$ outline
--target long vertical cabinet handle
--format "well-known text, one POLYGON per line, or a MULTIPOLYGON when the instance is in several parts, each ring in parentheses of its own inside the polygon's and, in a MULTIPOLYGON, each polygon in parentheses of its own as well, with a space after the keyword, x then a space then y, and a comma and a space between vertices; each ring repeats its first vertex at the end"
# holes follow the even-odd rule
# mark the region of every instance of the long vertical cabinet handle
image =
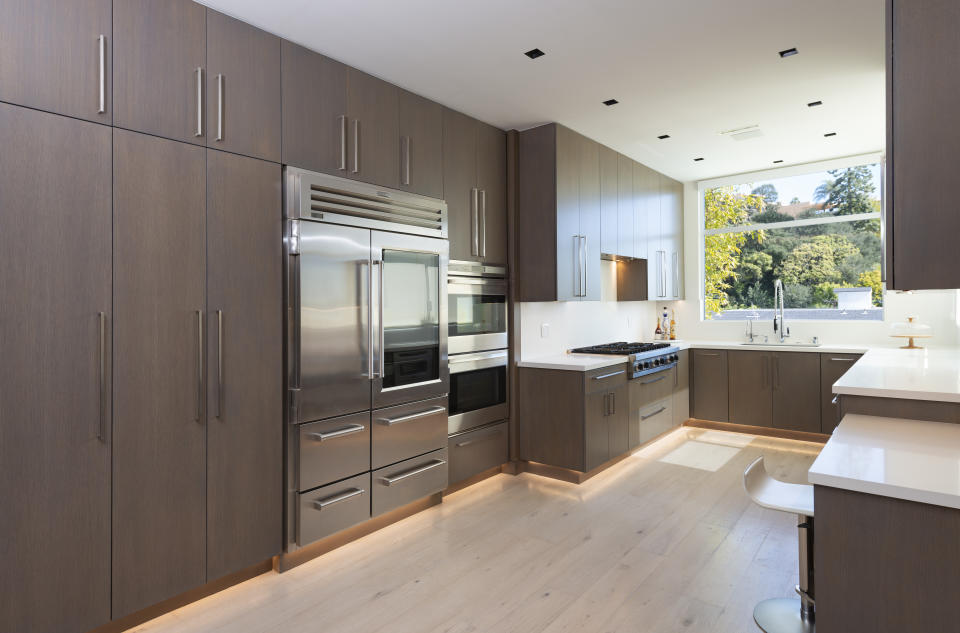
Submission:
POLYGON ((357 175, 360 171, 360 145, 359 141, 360 129, 360 123, 359 119, 353 119, 353 142, 354 164, 352 172, 357 175))
POLYGON ((197 107, 197 115, 195 136, 199 137, 203 136, 203 79, 202 80, 203 71, 202 67, 197 67, 195 71, 196 75, 197 107))
POLYGON ((401 137, 403 149, 403 173, 402 184, 406 185, 410 185, 411 137, 407 136, 401 137))
POLYGON ((471 218, 471 255, 476 256, 480 256, 479 243, 479 189, 473 187, 471 190, 470 210, 471 218))
POLYGON ((217 93, 218 97, 217 118, 217 128, 216 141, 223 141, 224 135, 224 82, 224 74, 217 74, 217 93))
POLYGON ((573 296, 577 297, 581 296, 582 281, 581 264, 581 260, 580 235, 573 235, 574 247, 574 255, 575 283, 573 296))
POLYGON ((680 275, 679 272, 679 253, 675 250, 672 254, 673 291, 673 298, 679 298, 680 275))
POLYGON ((658 251, 660 262, 661 284, 661 288, 660 297, 667 298, 667 283, 666 260, 666 251, 660 250, 662 251, 658 251))
POLYGON ((479 193, 480 206, 479 215, 479 225, 478 230, 479 236, 479 256, 486 257, 486 191, 480 188, 479 193))
POLYGON ((582 297, 588 297, 588 274, 589 270, 588 245, 588 236, 583 235, 581 245, 583 265, 582 270, 582 297))
POLYGON ((106 442, 106 400, 107 396, 106 381, 106 316, 105 312, 98 312, 98 384, 99 414, 97 438, 102 442, 106 442))
POLYGON ((197 320, 198 335, 197 354, 197 391, 196 414, 195 421, 202 422, 202 406, 204 393, 203 386, 203 348, 204 344, 203 335, 203 310, 196 310, 197 320))
POLYGON ((340 160, 338 170, 346 171, 347 167, 347 120, 345 115, 340 115, 338 118, 340 125, 340 160))
POLYGON ((98 75, 99 103, 97 113, 106 113, 106 36, 101 34, 98 38, 98 54, 99 64, 98 75))
POLYGON ((224 335, 223 312, 222 308, 216 311, 217 321, 217 402, 216 418, 220 419, 222 416, 224 401, 224 386, 223 377, 224 373, 223 362, 223 347, 224 335))

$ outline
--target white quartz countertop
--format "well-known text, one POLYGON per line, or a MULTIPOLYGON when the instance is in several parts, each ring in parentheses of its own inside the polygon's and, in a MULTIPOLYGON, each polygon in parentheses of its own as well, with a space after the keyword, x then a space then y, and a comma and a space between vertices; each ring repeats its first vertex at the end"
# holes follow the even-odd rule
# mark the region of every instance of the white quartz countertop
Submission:
POLYGON ((627 356, 561 353, 551 355, 541 356, 522 360, 517 363, 518 367, 579 371, 584 372, 625 363, 627 362, 627 356))
POLYGON ((960 509, 960 424, 953 424, 847 414, 808 471, 809 483, 916 502, 960 509))
POLYGON ((848 370, 833 386, 833 392, 838 394, 951 402, 960 402, 960 350, 953 349, 919 350, 887 349, 874 349, 869 351, 848 370))
POLYGON ((771 342, 746 344, 740 341, 668 341, 683 349, 715 349, 749 351, 782 351, 805 352, 836 353, 865 353, 869 348, 865 346, 829 344, 812 345, 807 341, 800 343, 788 339, 788 343, 780 344, 771 342))

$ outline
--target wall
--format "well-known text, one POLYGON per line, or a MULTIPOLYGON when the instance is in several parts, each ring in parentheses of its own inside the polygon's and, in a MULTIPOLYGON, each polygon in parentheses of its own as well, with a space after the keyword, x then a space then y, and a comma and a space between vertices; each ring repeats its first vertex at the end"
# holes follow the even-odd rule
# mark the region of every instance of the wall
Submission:
MULTIPOLYGON (((817 335, 823 343, 897 347, 903 343, 888 336, 891 323, 905 321, 907 316, 917 316, 921 322, 932 326, 934 337, 924 344, 933 347, 955 347, 960 345, 960 322, 958 318, 958 302, 960 290, 918 291, 912 294, 887 292, 884 298, 884 322, 788 321, 791 332, 791 340, 807 340, 817 335)), ((673 303, 677 313, 679 338, 691 340, 714 341, 744 340, 745 323, 702 320, 700 262, 701 243, 699 233, 700 218, 699 195, 696 183, 686 183, 684 194, 684 261, 686 301, 673 303)), ((755 333, 773 336, 772 321, 756 323, 755 333)))
POLYGON ((519 359, 528 359, 533 357, 565 352, 570 348, 619 341, 651 340, 656 326, 654 302, 616 302, 616 271, 614 262, 602 261, 602 278, 601 301, 581 302, 536 302, 518 303, 516 317, 520 319, 520 342, 519 359), (549 324, 549 337, 541 337, 541 324, 549 324))

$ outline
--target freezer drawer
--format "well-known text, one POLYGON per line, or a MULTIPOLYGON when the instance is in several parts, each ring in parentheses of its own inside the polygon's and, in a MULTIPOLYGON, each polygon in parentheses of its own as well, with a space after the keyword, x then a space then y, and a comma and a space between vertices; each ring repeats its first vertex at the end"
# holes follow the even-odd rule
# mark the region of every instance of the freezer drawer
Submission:
POLYGON ((443 490, 448 486, 447 448, 443 448, 425 455, 374 471, 372 475, 372 515, 377 516, 443 490))
POLYGON ((299 479, 298 490, 304 491, 363 472, 370 471, 370 416, 369 411, 328 420, 304 424, 299 427, 299 479))
POLYGON ((641 444, 649 441, 675 427, 672 411, 672 398, 667 398, 639 410, 636 415, 639 426, 639 440, 641 444))
POLYGON ((482 427, 472 431, 451 436, 448 440, 449 470, 449 480, 452 485, 477 474, 508 462, 508 423, 504 421, 493 425, 482 427))
POLYGON ((364 521, 370 517, 370 473, 364 474, 300 494, 297 539, 298 545, 303 546, 364 521))
POLYGON ((447 397, 443 397, 372 411, 372 468, 376 469, 447 446, 447 397))

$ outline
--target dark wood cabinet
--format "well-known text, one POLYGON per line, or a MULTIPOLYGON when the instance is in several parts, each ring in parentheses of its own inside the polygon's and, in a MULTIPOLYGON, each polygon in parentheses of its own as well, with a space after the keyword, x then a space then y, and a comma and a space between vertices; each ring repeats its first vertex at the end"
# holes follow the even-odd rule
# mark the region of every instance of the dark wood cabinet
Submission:
POLYGON ((436 198, 443 199, 443 108, 439 104, 407 91, 399 90, 400 174, 400 189, 436 198))
POLYGON ((212 10, 208 10, 206 20, 206 110, 210 129, 206 135, 208 147, 237 153, 277 162, 281 161, 281 84, 280 39, 250 25, 212 10))
POLYGON ((477 165, 477 128, 474 120, 458 112, 443 108, 443 189, 448 211, 448 232, 451 260, 480 260, 477 209, 479 194, 476 181, 477 165))
POLYGON ((203 104, 204 84, 210 79, 206 75, 206 7, 188 0, 168 0, 160 3, 150 0, 113 0, 114 124, 119 127, 186 142, 204 145, 209 132, 203 104))
POLYGON ((347 177, 347 66, 283 39, 281 43, 282 122, 282 163, 314 171, 347 177))
POLYGON ((348 67, 347 72, 348 162, 348 176, 357 180, 396 189, 400 183, 399 93, 398 87, 370 75, 348 67))
POLYGON ((260 562, 282 551, 282 332, 281 311, 282 299, 281 170, 280 165, 212 150, 207 155, 207 352, 207 533, 206 580, 211 581, 260 562))
POLYGON ((0 103, 0 285, 4 295, 0 305, 0 347, 4 351, 0 371, 0 479, 3 483, 3 509, 0 515, 0 609, 5 630, 41 633, 79 633, 108 622, 110 615, 110 499, 111 473, 110 332, 113 325, 111 301, 111 128, 0 103))
POLYGON ((614 255, 627 255, 618 250, 618 241, 620 234, 618 227, 619 165, 619 155, 614 150, 601 145, 599 162, 600 168, 600 209, 601 219, 600 248, 602 253, 614 255))
POLYGON ((729 394, 728 421, 732 423, 747 425, 768 427, 772 425, 773 413, 773 395, 772 377, 774 352, 740 350, 728 351, 729 394))
POLYGON ((600 299, 600 207, 599 144, 555 123, 521 132, 519 143, 519 208, 517 220, 517 264, 518 298, 522 301, 579 301, 600 299))
POLYGON ((820 397, 820 363, 819 354, 803 352, 775 352, 772 357, 772 390, 773 394, 772 427, 780 429, 819 433, 821 428, 820 421, 821 402, 820 397))
POLYGON ((477 186, 479 190, 481 255, 480 260, 486 263, 503 266, 507 265, 506 154, 506 135, 501 129, 477 121, 477 186))
POLYGON ((886 216, 887 288, 900 290, 921 289, 951 289, 960 287, 960 267, 956 266, 953 255, 960 222, 952 192, 956 177, 954 162, 960 147, 960 128, 956 124, 960 101, 960 4, 944 0, 887 0, 887 211, 886 216))
POLYGON ((205 148, 115 129, 113 205, 114 296, 113 577, 113 618, 121 617, 203 584, 206 577, 206 502, 204 367, 208 361, 203 349, 205 293, 205 148))
POLYGON ((112 0, 3 0, 0 4, 0 101, 8 102, 106 124, 112 123, 112 58, 113 44, 111 14, 112 0))
POLYGON ((860 354, 832 354, 820 353, 820 390, 821 404, 820 433, 831 434, 839 422, 839 407, 833 402, 834 396, 832 389, 833 384, 843 376, 861 356, 860 354))
MULTIPOLYGON (((626 379, 615 380, 607 387, 586 393, 584 404, 584 471, 590 471, 629 451, 629 397, 626 379)), ((586 376, 586 390, 591 387, 592 376, 586 376)))
POLYGON ((677 365, 675 373, 675 381, 673 393, 673 407, 674 423, 677 427, 683 424, 690 418, 690 375, 691 371, 690 354, 689 350, 681 350, 678 354, 679 359, 677 365))
POLYGON ((691 379, 692 383, 691 416, 696 419, 721 422, 728 422, 728 362, 727 351, 721 350, 693 349, 692 354, 692 370, 691 379))

